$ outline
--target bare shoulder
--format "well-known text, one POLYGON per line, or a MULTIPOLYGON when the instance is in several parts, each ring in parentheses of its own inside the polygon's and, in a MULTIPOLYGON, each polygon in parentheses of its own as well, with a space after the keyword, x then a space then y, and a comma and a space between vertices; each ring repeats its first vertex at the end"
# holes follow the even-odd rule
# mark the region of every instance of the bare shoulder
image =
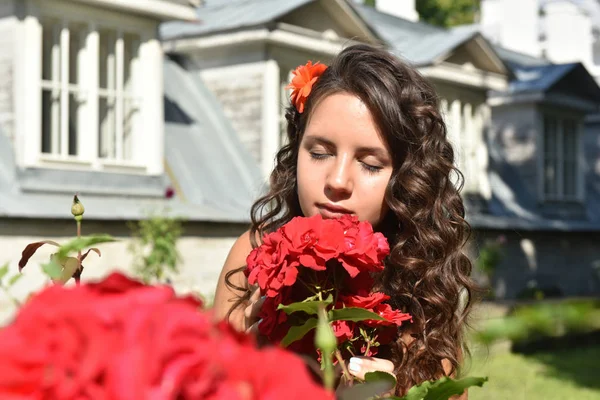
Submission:
MULTIPOLYGON (((235 304, 236 300, 240 298, 244 294, 248 287, 247 280, 243 272, 243 268, 246 264, 246 259, 248 255, 252 250, 249 231, 246 231, 235 241, 229 252, 219 276, 216 289, 213 308, 214 312, 214 317, 219 320, 224 319, 235 304)), ((235 325, 237 319, 243 317, 233 310, 229 320, 235 325)))

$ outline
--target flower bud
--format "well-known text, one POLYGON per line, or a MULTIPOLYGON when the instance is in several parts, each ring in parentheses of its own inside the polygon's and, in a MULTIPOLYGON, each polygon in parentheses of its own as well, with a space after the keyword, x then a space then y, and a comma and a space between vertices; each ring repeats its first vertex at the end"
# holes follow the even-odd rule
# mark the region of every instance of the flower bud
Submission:
POLYGON ((79 200, 77 195, 75 195, 73 201, 71 208, 71 212, 75 218, 76 221, 80 222, 82 219, 85 210, 83 205, 79 200))
POLYGON ((329 323, 327 316, 324 310, 322 308, 319 313, 319 319, 316 330, 315 339, 315 343, 316 347, 322 351, 324 357, 329 357, 329 355, 335 351, 337 347, 337 340, 333 330, 329 323))

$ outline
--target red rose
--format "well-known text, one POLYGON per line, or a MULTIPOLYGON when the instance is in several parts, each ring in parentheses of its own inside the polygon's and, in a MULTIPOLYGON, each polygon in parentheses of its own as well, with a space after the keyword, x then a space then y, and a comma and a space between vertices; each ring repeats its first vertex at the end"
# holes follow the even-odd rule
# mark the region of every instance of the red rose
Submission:
POLYGON ((341 320, 333 321, 331 325, 335 335, 338 340, 338 343, 342 343, 353 338, 354 332, 354 323, 349 321, 341 320))
POLYGON ((401 326, 404 321, 412 321, 411 315, 394 309, 388 304, 379 304, 372 309, 373 312, 386 319, 386 321, 376 320, 371 320, 365 321, 366 324, 372 326, 377 326, 394 325, 401 326))
POLYGON ((274 232, 264 236, 262 245, 252 250, 247 259, 247 267, 245 271, 249 283, 253 285, 257 284, 262 290, 265 295, 269 297, 275 297, 284 286, 292 286, 297 280, 299 262, 294 260, 290 260, 289 254, 290 248, 288 243, 280 232, 274 232))
POLYGON ((390 251, 387 239, 380 233, 373 232, 372 226, 368 222, 364 221, 359 222, 357 218, 352 216, 344 216, 339 220, 344 226, 344 239, 345 247, 339 256, 339 260, 352 278, 359 274, 358 273, 367 271, 378 272, 384 269, 383 261, 390 251))
POLYGON ((326 262, 337 257, 343 245, 344 232, 342 227, 338 221, 334 220, 325 220, 318 214, 310 218, 300 217, 296 217, 282 227, 282 233, 289 240, 291 252, 297 255, 298 260, 303 267, 310 268, 319 271, 326 269, 326 262))
POLYGON ((356 295, 346 296, 342 296, 340 299, 346 307, 356 307, 368 309, 371 309, 389 299, 390 297, 380 292, 367 293, 367 292, 363 290, 356 295))
POLYGON ((37 399, 41 400, 94 399, 124 400, 137 399, 164 400, 173 399, 250 399, 299 398, 304 391, 318 399, 331 399, 332 395, 314 383, 300 360, 284 352, 263 352, 256 349, 250 337, 235 332, 225 324, 212 325, 210 314, 199 312, 196 304, 188 298, 177 298, 171 288, 146 286, 120 275, 112 275, 100 283, 71 288, 53 286, 36 295, 21 309, 14 322, 0 331, 0 399, 37 399))
POLYGON ((261 308, 259 315, 261 321, 258 326, 259 333, 269 338, 273 342, 277 343, 285 336, 287 329, 285 329, 284 323, 287 319, 287 314, 281 310, 277 310, 278 305, 282 303, 282 294, 279 294, 275 297, 267 297, 261 308))

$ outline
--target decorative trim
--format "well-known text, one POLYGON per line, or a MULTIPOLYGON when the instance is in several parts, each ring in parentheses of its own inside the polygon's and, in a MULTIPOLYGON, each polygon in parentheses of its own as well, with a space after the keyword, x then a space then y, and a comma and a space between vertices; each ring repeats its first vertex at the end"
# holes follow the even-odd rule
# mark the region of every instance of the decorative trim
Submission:
POLYGON ((198 18, 194 8, 162 0, 75 0, 82 3, 86 3, 94 6, 105 7, 109 7, 119 11, 122 11, 150 16, 162 20, 173 20, 196 21, 198 18))
POLYGON ((170 40, 163 42, 163 48, 166 52, 185 53, 191 54, 210 49, 240 46, 248 47, 253 44, 268 44, 281 45, 287 47, 326 55, 333 56, 340 52, 344 46, 352 44, 352 41, 344 40, 329 40, 322 38, 312 37, 281 29, 277 29, 270 31, 267 29, 254 29, 230 33, 225 33, 196 38, 187 38, 170 40))
POLYGON ((488 90, 503 91, 507 89, 508 85, 506 77, 500 74, 484 71, 477 69, 466 69, 460 66, 446 62, 442 62, 433 66, 422 67, 418 69, 424 76, 432 79, 436 79, 452 83, 456 83, 471 87, 488 90))

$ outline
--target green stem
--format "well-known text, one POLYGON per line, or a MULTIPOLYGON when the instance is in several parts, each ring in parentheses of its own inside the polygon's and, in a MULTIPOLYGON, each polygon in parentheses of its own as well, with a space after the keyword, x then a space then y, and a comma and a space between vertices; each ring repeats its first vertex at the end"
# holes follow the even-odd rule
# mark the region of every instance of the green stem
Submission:
POLYGON ((331 358, 331 354, 326 354, 322 353, 322 364, 324 375, 324 385, 327 390, 333 391, 335 382, 334 368, 333 363, 331 358))
MULTIPOLYGON (((79 250, 77 259, 78 261, 78 266, 76 271, 80 271, 81 269, 81 260, 82 254, 81 250, 79 250)), ((80 238, 81 236, 81 221, 76 221, 77 227, 77 237, 80 238)), ((80 276, 75 278, 76 285, 80 285, 80 276)))

